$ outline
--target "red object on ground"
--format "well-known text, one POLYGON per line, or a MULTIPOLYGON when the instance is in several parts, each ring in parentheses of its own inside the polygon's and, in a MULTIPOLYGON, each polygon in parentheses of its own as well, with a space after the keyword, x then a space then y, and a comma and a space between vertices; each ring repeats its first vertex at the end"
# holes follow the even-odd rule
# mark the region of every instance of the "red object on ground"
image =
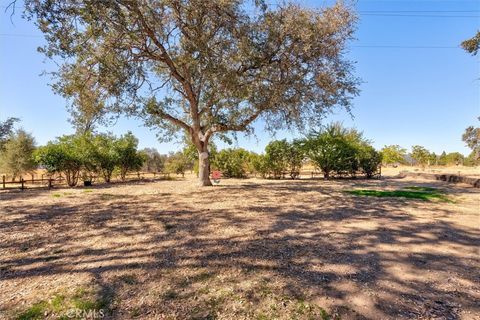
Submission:
POLYGON ((212 172, 212 179, 217 180, 219 180, 221 178, 222 174, 220 171, 216 170, 212 172))

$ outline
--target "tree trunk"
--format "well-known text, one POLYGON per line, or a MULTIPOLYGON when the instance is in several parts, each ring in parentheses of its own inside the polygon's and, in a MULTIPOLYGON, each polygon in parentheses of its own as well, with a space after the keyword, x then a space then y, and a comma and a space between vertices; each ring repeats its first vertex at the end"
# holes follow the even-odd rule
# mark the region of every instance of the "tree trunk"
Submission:
POLYGON ((205 146, 205 150, 201 151, 199 151, 199 186, 212 186, 212 183, 209 177, 210 173, 210 163, 208 150, 205 146))

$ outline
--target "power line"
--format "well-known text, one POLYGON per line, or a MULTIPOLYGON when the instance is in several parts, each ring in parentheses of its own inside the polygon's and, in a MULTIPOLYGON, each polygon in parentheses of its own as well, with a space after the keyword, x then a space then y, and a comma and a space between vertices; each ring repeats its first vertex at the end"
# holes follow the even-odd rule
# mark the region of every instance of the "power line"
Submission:
POLYGON ((9 37, 19 37, 36 38, 40 38, 44 36, 40 35, 24 34, 18 34, 4 33, 0 33, 0 36, 9 37))
POLYGON ((403 49, 457 49, 461 47, 457 46, 417 46, 397 45, 353 45, 349 47, 358 48, 382 48, 403 49))
POLYGON ((363 13, 479 13, 480 11, 480 10, 360 10, 356 12, 363 13))
POLYGON ((375 16, 396 17, 423 17, 444 18, 480 18, 480 16, 478 15, 437 15, 429 14, 431 15, 419 14, 398 14, 394 13, 390 14, 376 13, 360 13, 360 16, 375 16))
MULTIPOLYGON (((457 49, 461 47, 457 46, 430 46, 404 45, 353 45, 348 47, 357 48, 383 48, 404 49, 457 49)), ((0 37, 4 36, 5 37, 16 37, 35 38, 39 38, 43 37, 42 35, 24 34, 1 33, 0 32, 0 37)))

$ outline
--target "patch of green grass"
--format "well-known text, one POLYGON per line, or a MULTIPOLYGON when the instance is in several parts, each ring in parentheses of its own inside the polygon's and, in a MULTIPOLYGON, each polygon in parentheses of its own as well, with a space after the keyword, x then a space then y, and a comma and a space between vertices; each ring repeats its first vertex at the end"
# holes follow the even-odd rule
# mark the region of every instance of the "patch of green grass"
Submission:
POLYGON ((358 190, 350 190, 345 192, 354 195, 361 196, 384 197, 397 197, 409 199, 428 201, 454 202, 445 195, 437 191, 427 191, 399 190, 374 190, 360 189, 358 190))
POLYGON ((60 193, 55 193, 51 195, 53 196, 51 197, 55 197, 58 198, 62 196, 60 193))
POLYGON ((83 193, 89 193, 93 192, 93 189, 85 189, 84 188, 83 193))
POLYGON ((436 192, 439 190, 436 188, 431 187, 413 186, 406 186, 408 187, 404 187, 403 189, 419 191, 430 192, 436 192))
POLYGON ((82 310, 95 310, 106 309, 110 303, 111 297, 105 294, 98 297, 95 293, 89 290, 83 289, 85 288, 80 288, 76 293, 71 300, 75 308, 82 310))
POLYGON ((48 303, 45 301, 41 301, 34 304, 16 317, 17 320, 31 320, 42 319, 44 318, 44 314, 48 311, 48 303))
POLYGON ((55 314, 55 319, 68 319, 73 318, 67 314, 74 309, 87 312, 91 311, 108 310, 112 297, 104 294, 99 294, 92 290, 88 290, 84 288, 80 288, 72 295, 57 294, 47 300, 42 300, 35 303, 15 316, 14 318, 18 320, 28 320, 45 319, 47 315, 55 314))

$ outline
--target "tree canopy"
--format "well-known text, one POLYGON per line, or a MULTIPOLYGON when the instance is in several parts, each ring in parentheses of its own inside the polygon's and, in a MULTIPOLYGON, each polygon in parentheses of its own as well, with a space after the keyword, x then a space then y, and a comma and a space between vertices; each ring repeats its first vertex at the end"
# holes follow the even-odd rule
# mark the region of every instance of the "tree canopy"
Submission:
POLYGON ((21 175, 32 171, 36 168, 36 164, 33 155, 35 148, 35 140, 32 135, 21 129, 20 129, 10 134, 3 146, 3 149, 0 153, 0 168, 2 172, 11 175, 13 181, 14 180, 21 175))
POLYGON ((237 0, 188 1, 172 0, 165 1, 151 0, 136 1, 126 0, 99 1, 53 0, 26 0, 27 15, 35 20, 45 35, 48 44, 41 49, 48 57, 58 58, 61 66, 55 74, 57 80, 53 86, 56 91, 73 101, 74 115, 85 126, 109 114, 128 114, 142 118, 146 124, 158 130, 160 139, 171 139, 176 132, 184 132, 196 147, 200 160, 200 180, 202 185, 211 185, 208 176, 208 143, 212 135, 241 131, 251 132, 253 122, 261 117, 270 131, 287 127, 301 128, 318 124, 323 114, 335 106, 350 108, 351 98, 357 94, 358 79, 354 77, 352 63, 344 57, 345 48, 354 31, 356 17, 350 8, 341 3, 320 10, 308 9, 288 3, 272 7, 261 1, 249 2, 237 0))
POLYGON ((477 55, 478 52, 480 48, 480 31, 476 31, 478 32, 473 37, 462 42, 461 45, 465 50, 473 55, 477 55))
POLYGON ((381 151, 384 165, 402 164, 405 162, 405 158, 407 153, 406 149, 405 149, 398 145, 390 145, 388 146, 384 146, 381 151))
POLYGON ((13 133, 13 129, 14 125, 18 120, 17 118, 11 118, 8 118, 0 123, 0 149, 1 149, 3 145, 7 140, 12 133, 13 133))
MULTIPOLYGON (((472 151, 472 152, 474 159, 480 159, 480 127, 470 126, 468 127, 467 127, 463 135, 462 134, 462 139, 472 151)), ((477 119, 480 120, 480 117, 477 119)))

